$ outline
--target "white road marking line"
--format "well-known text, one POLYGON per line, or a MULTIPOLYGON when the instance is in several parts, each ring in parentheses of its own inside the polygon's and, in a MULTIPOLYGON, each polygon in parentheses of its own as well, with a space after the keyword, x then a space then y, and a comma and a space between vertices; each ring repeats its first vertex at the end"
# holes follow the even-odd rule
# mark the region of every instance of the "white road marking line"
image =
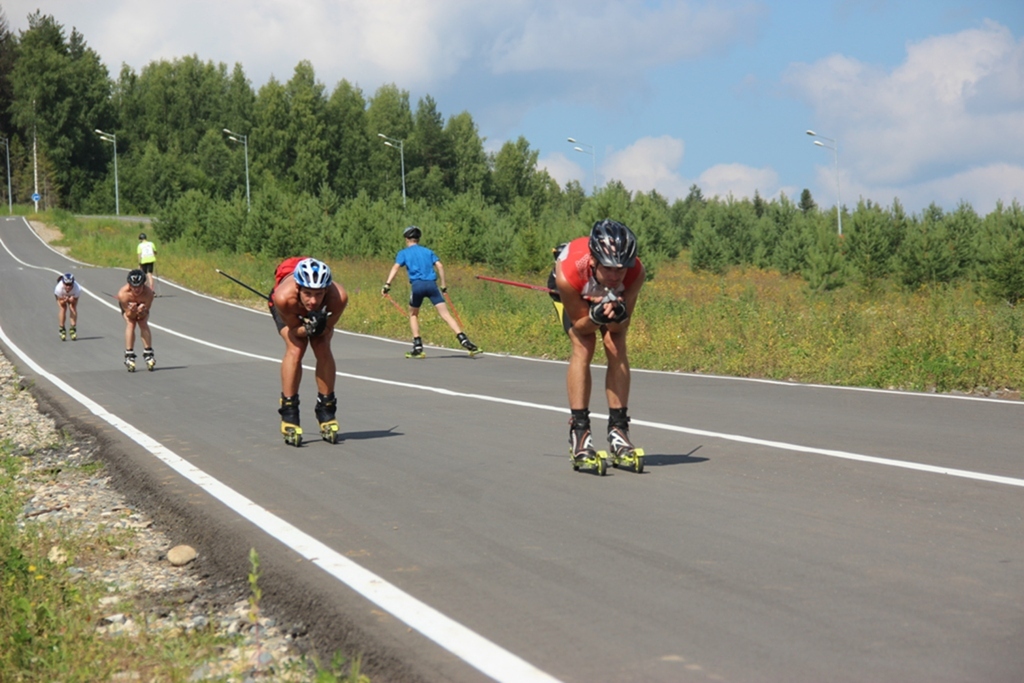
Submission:
POLYGON ((187 479, 279 541, 363 596, 473 667, 500 683, 532 682, 543 683, 558 683, 558 679, 553 677, 417 599, 345 557, 198 468, 134 426, 103 408, 97 403, 42 367, 20 349, 0 327, 0 339, 37 374, 45 378, 95 415, 117 429, 187 479))

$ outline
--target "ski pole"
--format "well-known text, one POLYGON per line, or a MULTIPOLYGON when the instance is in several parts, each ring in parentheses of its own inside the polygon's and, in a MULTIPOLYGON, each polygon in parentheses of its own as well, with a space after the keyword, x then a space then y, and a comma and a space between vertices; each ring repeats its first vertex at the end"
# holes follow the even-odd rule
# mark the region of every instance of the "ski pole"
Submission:
POLYGON ((460 327, 460 328, 464 326, 458 314, 453 305, 450 297, 446 292, 442 292, 443 295, 448 304, 448 306, 454 316, 460 327))
POLYGON ((479 279, 492 282, 535 290, 550 293, 555 293, 556 290, 551 289, 547 287, 501 279, 481 275, 477 275, 475 279, 479 279))
POLYGON ((396 302, 394 300, 388 293, 383 293, 383 297, 389 301, 399 312, 403 317, 407 317, 406 311, 396 302))
POLYGON ((217 273, 222 275, 230 280, 256 294, 262 298, 269 300, 270 296, 259 291, 239 280, 224 272, 219 269, 215 269, 217 273))

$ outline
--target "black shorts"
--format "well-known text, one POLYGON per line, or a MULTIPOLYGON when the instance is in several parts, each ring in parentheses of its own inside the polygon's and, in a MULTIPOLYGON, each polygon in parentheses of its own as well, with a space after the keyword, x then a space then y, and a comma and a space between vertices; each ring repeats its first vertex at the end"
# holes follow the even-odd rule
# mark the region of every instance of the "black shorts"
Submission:
POLYGON ((269 306, 270 312, 275 323, 277 328, 278 334, 286 325, 283 319, 280 315, 275 305, 270 301, 269 306))
POLYGON ((568 319, 557 288, 556 276, 553 269, 548 278, 547 286, 551 291, 549 295, 552 299, 557 316, 562 325, 566 334, 572 326, 572 321, 568 319))
POLYGON ((155 262, 148 262, 150 263, 140 264, 140 269, 145 273, 152 274, 154 271, 155 262))

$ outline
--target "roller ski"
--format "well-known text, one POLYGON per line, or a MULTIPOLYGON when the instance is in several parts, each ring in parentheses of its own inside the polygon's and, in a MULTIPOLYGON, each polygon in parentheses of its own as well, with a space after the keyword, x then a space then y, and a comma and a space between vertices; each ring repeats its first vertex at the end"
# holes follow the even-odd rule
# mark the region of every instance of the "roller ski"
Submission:
POLYGON ((128 372, 133 373, 136 369, 136 354, 132 351, 126 351, 124 357, 124 363, 126 367, 128 372))
POLYGON ((613 416, 614 423, 609 424, 608 439, 612 465, 617 468, 631 470, 639 474, 643 472, 644 466, 644 450, 633 445, 629 439, 628 418, 623 416, 613 416))
POLYGON ((155 358, 153 349, 149 348, 150 349, 144 349, 144 360, 148 370, 153 371, 155 367, 155 358))
POLYGON ((421 339, 416 337, 413 343, 413 347, 411 351, 406 353, 404 357, 408 358, 421 359, 426 357, 421 339))
POLYGON ((339 436, 339 425, 335 418, 337 405, 335 394, 333 392, 327 395, 318 394, 317 405, 316 403, 315 412, 319 425, 321 438, 331 444, 338 444, 339 436))
POLYGON ((70 327, 68 331, 71 341, 77 341, 77 334, 76 327, 72 326, 73 327, 70 327))
POLYGON ((67 333, 64 327, 60 327, 59 330, 59 334, 62 342, 67 340, 67 333))
POLYGON ((593 448, 589 419, 584 420, 575 417, 570 420, 570 454, 574 471, 590 471, 600 476, 606 476, 606 460, 607 454, 602 451, 598 451, 593 448))
POLYGON ((286 397, 282 394, 280 400, 280 407, 278 412, 281 416, 281 432, 286 444, 298 447, 302 445, 302 430, 299 424, 299 396, 286 397))
POLYGON ((482 350, 469 340, 466 334, 464 332, 457 334, 457 338, 462 347, 466 349, 470 357, 473 357, 482 353, 482 350))

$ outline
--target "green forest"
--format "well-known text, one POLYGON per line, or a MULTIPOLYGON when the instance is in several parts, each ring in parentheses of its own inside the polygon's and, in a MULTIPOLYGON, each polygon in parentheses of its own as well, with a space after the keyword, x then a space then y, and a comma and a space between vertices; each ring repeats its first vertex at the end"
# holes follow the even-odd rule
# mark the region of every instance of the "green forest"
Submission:
POLYGON ((77 30, 67 31, 57 18, 37 12, 29 17, 29 29, 14 34, 0 12, 0 135, 9 153, 13 202, 27 204, 38 187, 41 210, 60 209, 83 215, 139 215, 152 217, 157 239, 205 250, 283 256, 302 252, 328 257, 389 258, 400 245, 401 227, 415 223, 428 230, 430 246, 447 260, 524 273, 548 269, 552 245, 585 233, 594 221, 611 216, 635 230, 651 276, 668 260, 686 258, 692 270, 722 273, 734 266, 757 267, 803 278, 811 291, 825 291, 855 284, 871 290, 882 281, 909 290, 959 281, 976 283, 983 296, 1015 305, 1024 295, 1024 211, 1017 201, 981 216, 965 201, 950 213, 933 204, 919 214, 907 213, 898 198, 860 199, 854 207, 842 207, 842 235, 838 234, 836 209, 818 206, 808 189, 795 198, 705 197, 696 184, 686 197, 671 202, 656 192, 631 192, 614 179, 588 196, 576 180, 561 186, 537 165, 538 153, 523 136, 488 153, 470 111, 445 116, 429 95, 412 104, 409 93, 396 84, 382 84, 370 95, 345 79, 330 88, 317 81, 313 64, 300 61, 287 83, 272 79, 255 91, 241 64, 215 64, 196 55, 147 64, 138 71, 125 64, 114 78, 77 30))

